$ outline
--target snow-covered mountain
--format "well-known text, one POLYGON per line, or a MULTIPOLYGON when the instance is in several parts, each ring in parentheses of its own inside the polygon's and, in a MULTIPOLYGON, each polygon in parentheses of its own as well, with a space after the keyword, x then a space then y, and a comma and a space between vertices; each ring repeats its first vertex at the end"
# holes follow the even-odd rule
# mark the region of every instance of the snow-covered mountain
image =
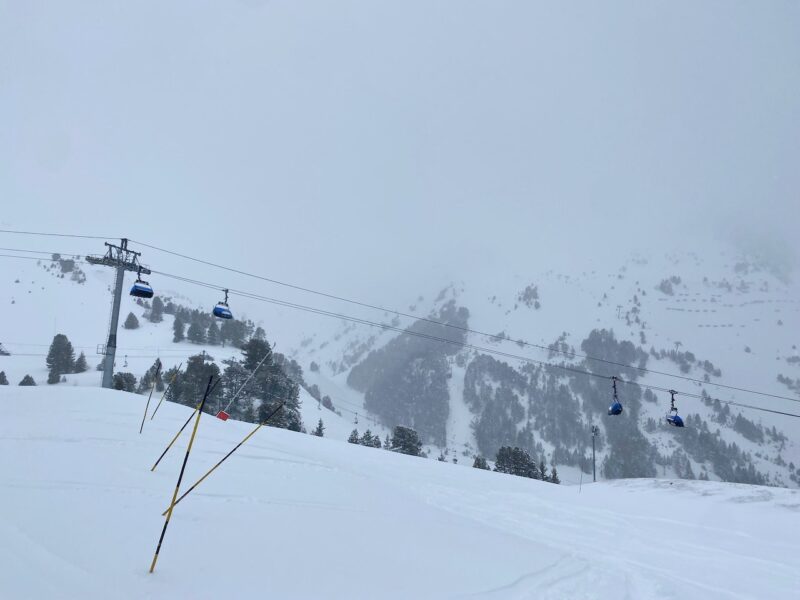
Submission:
MULTIPOLYGON (((389 330, 235 297, 231 300, 238 318, 249 317, 267 331, 268 339, 301 364, 306 388, 301 393, 303 419, 308 430, 322 417, 329 435, 344 440, 354 427, 384 436, 396 424, 412 426, 422 433, 431 457, 441 453, 466 465, 479 453, 492 460, 499 445, 520 445, 542 462, 556 464, 565 482, 576 482, 590 470, 591 424, 599 425, 598 470, 602 477, 665 475, 798 485, 800 419, 715 403, 712 398, 797 414, 795 402, 718 387, 717 383, 800 399, 800 360, 797 349, 800 320, 800 293, 791 268, 781 261, 709 245, 705 251, 633 256, 612 269, 607 262, 576 273, 548 269, 510 275, 500 270, 427 293, 414 292, 390 305, 408 315, 445 320, 495 337, 444 328, 401 315, 340 303, 323 306, 336 312, 389 325, 389 330), (610 382, 519 360, 515 356, 612 375, 609 365, 568 356, 564 351, 646 366, 648 373, 622 369, 618 374, 648 386, 678 390, 677 406, 691 426, 677 432, 664 423, 670 395, 621 384, 619 394, 626 411, 619 418, 604 415, 611 398, 610 382), (471 348, 398 333, 408 327, 424 335, 449 336, 471 348), (337 413, 322 409, 315 397, 330 396, 337 413), (706 381, 702 384, 657 374, 653 370, 706 381), (709 394, 706 402, 682 394, 709 394)), ((40 384, 46 380, 45 354, 54 333, 65 333, 94 367, 96 346, 105 340, 110 302, 111 273, 106 269, 79 264, 80 274, 62 273, 59 262, 8 259, 2 262, 6 311, 0 341, 12 356, 0 357, 0 365, 13 385, 28 373, 40 384)), ((120 316, 133 312, 142 324, 136 331, 120 328, 117 368, 140 377, 159 356, 167 369, 204 350, 217 362, 241 355, 237 348, 172 342, 172 317, 156 324, 146 321, 144 309, 126 296, 120 316)), ((218 298, 183 283, 151 277, 159 294, 207 311, 218 298)), ((92 370, 81 375, 67 375, 65 385, 99 385, 100 373, 92 370)), ((321 298, 294 293, 292 300, 319 307, 321 298)), ((248 280, 244 288, 264 292, 257 282, 248 280)))
MULTIPOLYGON (((170 403, 138 434, 146 397, 121 392, 56 385, 36 388, 0 387, 0 452, 13 460, 1 460, 0 598, 216 598, 258 595, 284 599, 339 598, 435 599, 448 598, 577 598, 618 599, 795 598, 800 581, 800 543, 795 532, 799 491, 702 481, 628 480, 567 487, 381 451, 272 428, 262 429, 175 508, 153 576, 148 571, 187 444, 186 434, 153 473, 150 466, 191 409, 170 403)), ((202 417, 181 489, 186 489, 251 430, 251 425, 202 417)))
MULTIPOLYGON (((546 460, 586 467, 591 446, 590 426, 597 423, 601 430, 600 460, 630 461, 630 454, 648 455, 643 464, 609 465, 607 476, 668 474, 749 481, 756 471, 772 484, 795 486, 798 482, 800 419, 724 404, 730 402, 797 414, 800 400, 800 291, 789 262, 707 244, 704 252, 672 252, 661 255, 635 255, 613 268, 593 268, 578 272, 546 270, 508 276, 499 269, 495 276, 454 283, 431 295, 412 297, 404 312, 487 333, 493 337, 416 323, 426 335, 455 337, 474 348, 442 345, 439 354, 425 356, 426 349, 437 344, 423 339, 415 349, 396 341, 399 334, 346 323, 333 335, 309 335, 294 356, 302 363, 319 365, 320 389, 346 390, 351 403, 366 399, 384 425, 406 422, 428 433, 428 439, 465 455, 484 453, 491 458, 498 445, 523 445, 546 460), (671 395, 621 384, 618 394, 627 411, 617 418, 603 414, 613 398, 610 382, 519 361, 508 354, 635 380, 647 386, 677 390, 676 402, 681 414, 694 422, 690 432, 673 430, 664 423, 671 395), (574 353, 646 367, 647 372, 623 369, 569 355, 574 353), (786 400, 720 387, 716 383, 791 398, 786 400), (392 406, 380 402, 381 395, 391 396, 392 406), (684 394, 710 396, 705 402, 684 394), (428 410, 434 396, 441 406, 428 410), (726 466, 739 461, 736 474, 726 466), (456 308, 469 311, 454 317, 456 308), (439 380, 441 389, 431 395, 439 380)), ((387 313, 382 320, 401 329, 412 321, 387 313)))

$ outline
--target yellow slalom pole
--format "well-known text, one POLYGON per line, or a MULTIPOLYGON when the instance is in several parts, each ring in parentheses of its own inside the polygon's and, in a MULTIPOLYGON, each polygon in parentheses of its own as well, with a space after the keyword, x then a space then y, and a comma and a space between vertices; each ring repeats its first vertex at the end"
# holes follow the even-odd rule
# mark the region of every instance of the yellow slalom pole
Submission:
POLYGON ((185 492, 176 501, 175 497, 169 508, 162 513, 162 516, 167 515, 174 507, 178 503, 197 487, 201 483, 241 446, 255 434, 261 427, 265 426, 272 417, 284 406, 285 402, 281 402, 272 412, 232 449, 185 492))
POLYGON ((166 518, 150 568, 148 572, 153 573, 157 562, 164 537, 170 520, 172 515, 174 504, 179 492, 180 486, 197 431, 200 419, 202 415, 202 409, 210 392, 213 376, 210 376, 205 395, 198 408, 197 415, 193 429, 186 452, 173 496, 173 500, 167 513, 166 518))
POLYGON ((152 396, 157 384, 159 375, 160 375, 162 363, 159 358, 158 361, 157 367, 153 383, 150 394, 149 394, 140 428, 140 434, 142 433, 147 414, 152 396))
MULTIPOLYGON (((205 397, 196 408, 176 434, 151 468, 151 472, 153 472, 163 458, 170 449, 194 416, 195 414, 201 407, 205 401, 205 397)), ((213 391, 220 379, 218 379, 208 392, 209 396, 213 391)))
POLYGON ((158 403, 151 416, 152 421, 156 413, 160 407, 164 399, 170 388, 173 384, 179 373, 182 363, 180 363, 177 370, 173 375, 168 385, 162 395, 158 403))
POLYGON ((197 406, 189 417, 184 424, 175 435, 157 460, 151 468, 151 472, 154 471, 160 462, 172 446, 177 440, 181 434, 188 424, 198 411, 199 405, 197 406))

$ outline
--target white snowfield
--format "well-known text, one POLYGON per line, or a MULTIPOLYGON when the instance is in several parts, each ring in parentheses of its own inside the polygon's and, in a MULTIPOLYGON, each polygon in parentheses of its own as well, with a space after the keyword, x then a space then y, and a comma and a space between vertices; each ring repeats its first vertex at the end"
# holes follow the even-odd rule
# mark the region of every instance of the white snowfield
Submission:
MULTIPOLYGON (((191 411, 169 403, 138 433, 146 397, 97 389, 61 386, 28 388, 0 387, 0 598, 222 598, 255 597, 278 599, 579 598, 616 599, 798 598, 800 591, 800 491, 698 481, 632 480, 560 486, 264 427, 175 509, 154 575, 148 570, 188 441, 188 431, 154 473, 150 467, 191 411)), ((182 488, 187 488, 251 429, 251 425, 203 415, 182 488)))

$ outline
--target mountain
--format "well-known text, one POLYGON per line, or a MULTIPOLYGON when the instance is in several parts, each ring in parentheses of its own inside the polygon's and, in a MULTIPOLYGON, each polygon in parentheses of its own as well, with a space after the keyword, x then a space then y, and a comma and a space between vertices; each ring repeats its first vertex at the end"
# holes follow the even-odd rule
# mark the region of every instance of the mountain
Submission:
POLYGON ((308 338, 294 356, 302 365, 315 361, 322 375, 346 390, 351 403, 362 403, 387 428, 400 424, 415 426, 429 443, 469 456, 480 454, 492 459, 501 445, 519 445, 546 462, 590 472, 593 423, 599 427, 598 461, 606 478, 668 476, 798 486, 800 419, 736 406, 742 404, 779 412, 800 413, 800 356, 797 348, 800 325, 800 292, 791 263, 778 256, 703 243, 706 250, 633 255, 612 269, 607 264, 578 272, 549 269, 511 276, 505 273, 453 283, 433 295, 417 297, 403 312, 420 317, 417 321, 387 314, 383 320, 392 328, 386 331, 345 324, 333 336, 308 338), (671 398, 668 389, 677 390, 676 405, 689 426, 679 430, 665 424, 671 398), (625 411, 616 418, 605 414, 613 399, 610 376, 619 376, 618 392, 625 411))
MULTIPOLYGON (((102 389, 55 385, 35 388, 0 387, 0 452, 15 459, 0 461, 2 535, 0 594, 3 598, 79 597, 88 599, 109 597, 189 598, 245 597, 257 592, 271 598, 558 598, 687 598, 731 597, 788 599, 796 596, 800 558, 795 526, 799 491, 702 481, 626 480, 567 487, 386 452, 273 428, 263 428, 175 508, 153 575, 147 574, 188 441, 186 434, 153 473, 150 465, 191 411, 186 407, 167 403, 139 435, 139 425, 146 397, 102 389)), ((202 417, 181 489, 185 490, 249 432, 251 425, 202 417)))
MULTIPOLYGON (((702 251, 636 254, 618 264, 587 260, 587 269, 576 272, 550 268, 529 273, 481 272, 429 294, 410 293, 402 314, 329 301, 295 291, 290 300, 330 311, 323 315, 235 296, 230 300, 238 321, 265 329, 267 337, 296 366, 290 367, 300 385, 301 417, 309 432, 321 417, 330 435, 344 441, 354 427, 385 437, 397 424, 415 428, 425 441, 427 454, 469 465, 477 454, 493 460, 500 446, 522 446, 540 463, 556 465, 564 483, 577 483, 591 472, 592 424, 600 427, 595 442, 598 475, 605 478, 671 476, 797 487, 798 483, 800 420, 725 402, 797 414, 796 402, 748 393, 745 389, 800 399, 800 363, 796 333, 800 324, 800 294, 792 264, 779 255, 718 246, 706 241, 702 251), (664 422, 671 399, 666 389, 677 389, 676 404, 688 427, 677 431, 664 422), (625 411, 616 418, 605 414, 613 396, 609 376, 619 376, 618 392, 625 411)), ((111 276, 107 269, 57 261, 6 260, 6 322, 0 341, 12 356, 0 356, 0 367, 14 385, 28 373, 41 385, 47 378, 44 356, 54 333, 65 333, 93 367, 99 359, 92 351, 105 340, 111 276)), ((126 296, 120 316, 133 312, 141 326, 135 330, 120 329, 117 369, 141 378, 159 356, 166 370, 203 351, 223 370, 225 360, 242 357, 240 348, 172 341, 173 315, 166 314, 160 323, 150 323, 147 309, 126 296)), ((153 276, 152 281, 160 297, 207 314, 218 298, 187 283, 153 276)), ((67 375, 65 385, 98 385, 99 373, 67 375)))

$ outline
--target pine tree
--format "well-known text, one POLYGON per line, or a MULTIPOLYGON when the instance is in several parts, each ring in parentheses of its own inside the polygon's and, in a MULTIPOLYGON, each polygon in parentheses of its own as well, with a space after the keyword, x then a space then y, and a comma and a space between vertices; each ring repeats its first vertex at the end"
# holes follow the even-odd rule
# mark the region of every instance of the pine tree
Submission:
POLYGON ((123 328, 130 330, 139 329, 139 322, 136 316, 130 311, 123 325, 123 328))
POLYGON ((9 385, 9 384, 8 380, 4 371, 0 371, 0 385, 9 385))
POLYGON ((112 388, 116 390, 120 390, 133 393, 135 392, 137 380, 133 374, 128 372, 118 372, 113 375, 112 382, 112 388))
POLYGON ((383 444, 383 449, 390 450, 391 448, 391 441, 389 435, 390 434, 386 434, 383 444))
POLYGON ((74 365, 74 349, 66 336, 62 334, 57 334, 53 339, 46 360, 46 364, 49 369, 55 369, 60 373, 67 373, 72 372, 74 365))
POLYGON ((422 443, 416 431, 410 428, 399 426, 394 427, 390 450, 413 456, 421 456, 422 452, 422 443))
POLYGON ((487 462, 485 458, 481 456, 475 456, 474 462, 472 467, 484 470, 490 470, 487 462))
MULTIPOLYGON (((203 355, 199 354, 189 357, 185 371, 177 377, 170 392, 171 399, 188 406, 194 407, 201 401, 204 394, 210 377, 216 381, 220 375, 219 367, 215 363, 207 361, 203 355)), ((210 412, 222 398, 222 391, 218 385, 207 399, 205 411, 210 412)))
POLYGON ((540 471, 535 462, 526 451, 517 447, 512 448, 506 446, 500 448, 497 453, 495 460, 495 471, 519 476, 533 478, 537 479, 541 477, 540 471))
POLYGON ((195 321, 190 324, 186 336, 189 341, 196 344, 200 344, 204 343, 205 339, 205 333, 203 327, 197 322, 195 321))
POLYGON ((317 427, 316 427, 312 433, 312 435, 314 435, 320 437, 324 437, 324 432, 325 428, 322 419, 319 419, 317 427))
MULTIPOLYGON (((269 343, 264 339, 257 338, 254 336, 243 345, 242 350, 244 357, 244 366, 246 370, 252 373, 259 365, 266 355, 271 354, 271 349, 269 343)), ((261 366, 265 373, 268 370, 263 367, 269 367, 272 361, 268 357, 261 366)))
POLYGON ((360 442, 359 434, 357 429, 354 429, 347 440, 350 443, 355 444, 359 444, 360 442))
POLYGON ((88 366, 85 354, 81 352, 76 361, 74 367, 74 373, 82 373, 88 371, 88 366))
POLYGON ((206 335, 206 340, 209 345, 218 345, 220 342, 220 331, 215 321, 212 321, 207 330, 206 335))
POLYGON ((556 466, 552 465, 551 473, 549 479, 550 482, 556 484, 560 484, 560 480, 558 476, 556 466))
POLYGON ((381 447, 380 437, 377 435, 373 435, 369 429, 367 429, 359 441, 360 444, 365 446, 377 448, 381 447))
POLYGON ((56 383, 60 381, 60 376, 65 373, 72 373, 75 365, 74 349, 66 336, 62 334, 57 334, 52 341, 46 360, 46 364, 49 369, 48 383, 56 383))
POLYGON ((185 325, 184 321, 178 316, 175 316, 173 324, 173 342, 176 343, 183 341, 185 337, 184 331, 185 325))
POLYGON ((36 386, 36 384, 34 380, 30 375, 26 374, 21 381, 20 380, 19 386, 36 386))
POLYGON ((149 320, 153 323, 160 323, 163 319, 164 305, 158 296, 153 298, 152 306, 149 315, 149 320))

